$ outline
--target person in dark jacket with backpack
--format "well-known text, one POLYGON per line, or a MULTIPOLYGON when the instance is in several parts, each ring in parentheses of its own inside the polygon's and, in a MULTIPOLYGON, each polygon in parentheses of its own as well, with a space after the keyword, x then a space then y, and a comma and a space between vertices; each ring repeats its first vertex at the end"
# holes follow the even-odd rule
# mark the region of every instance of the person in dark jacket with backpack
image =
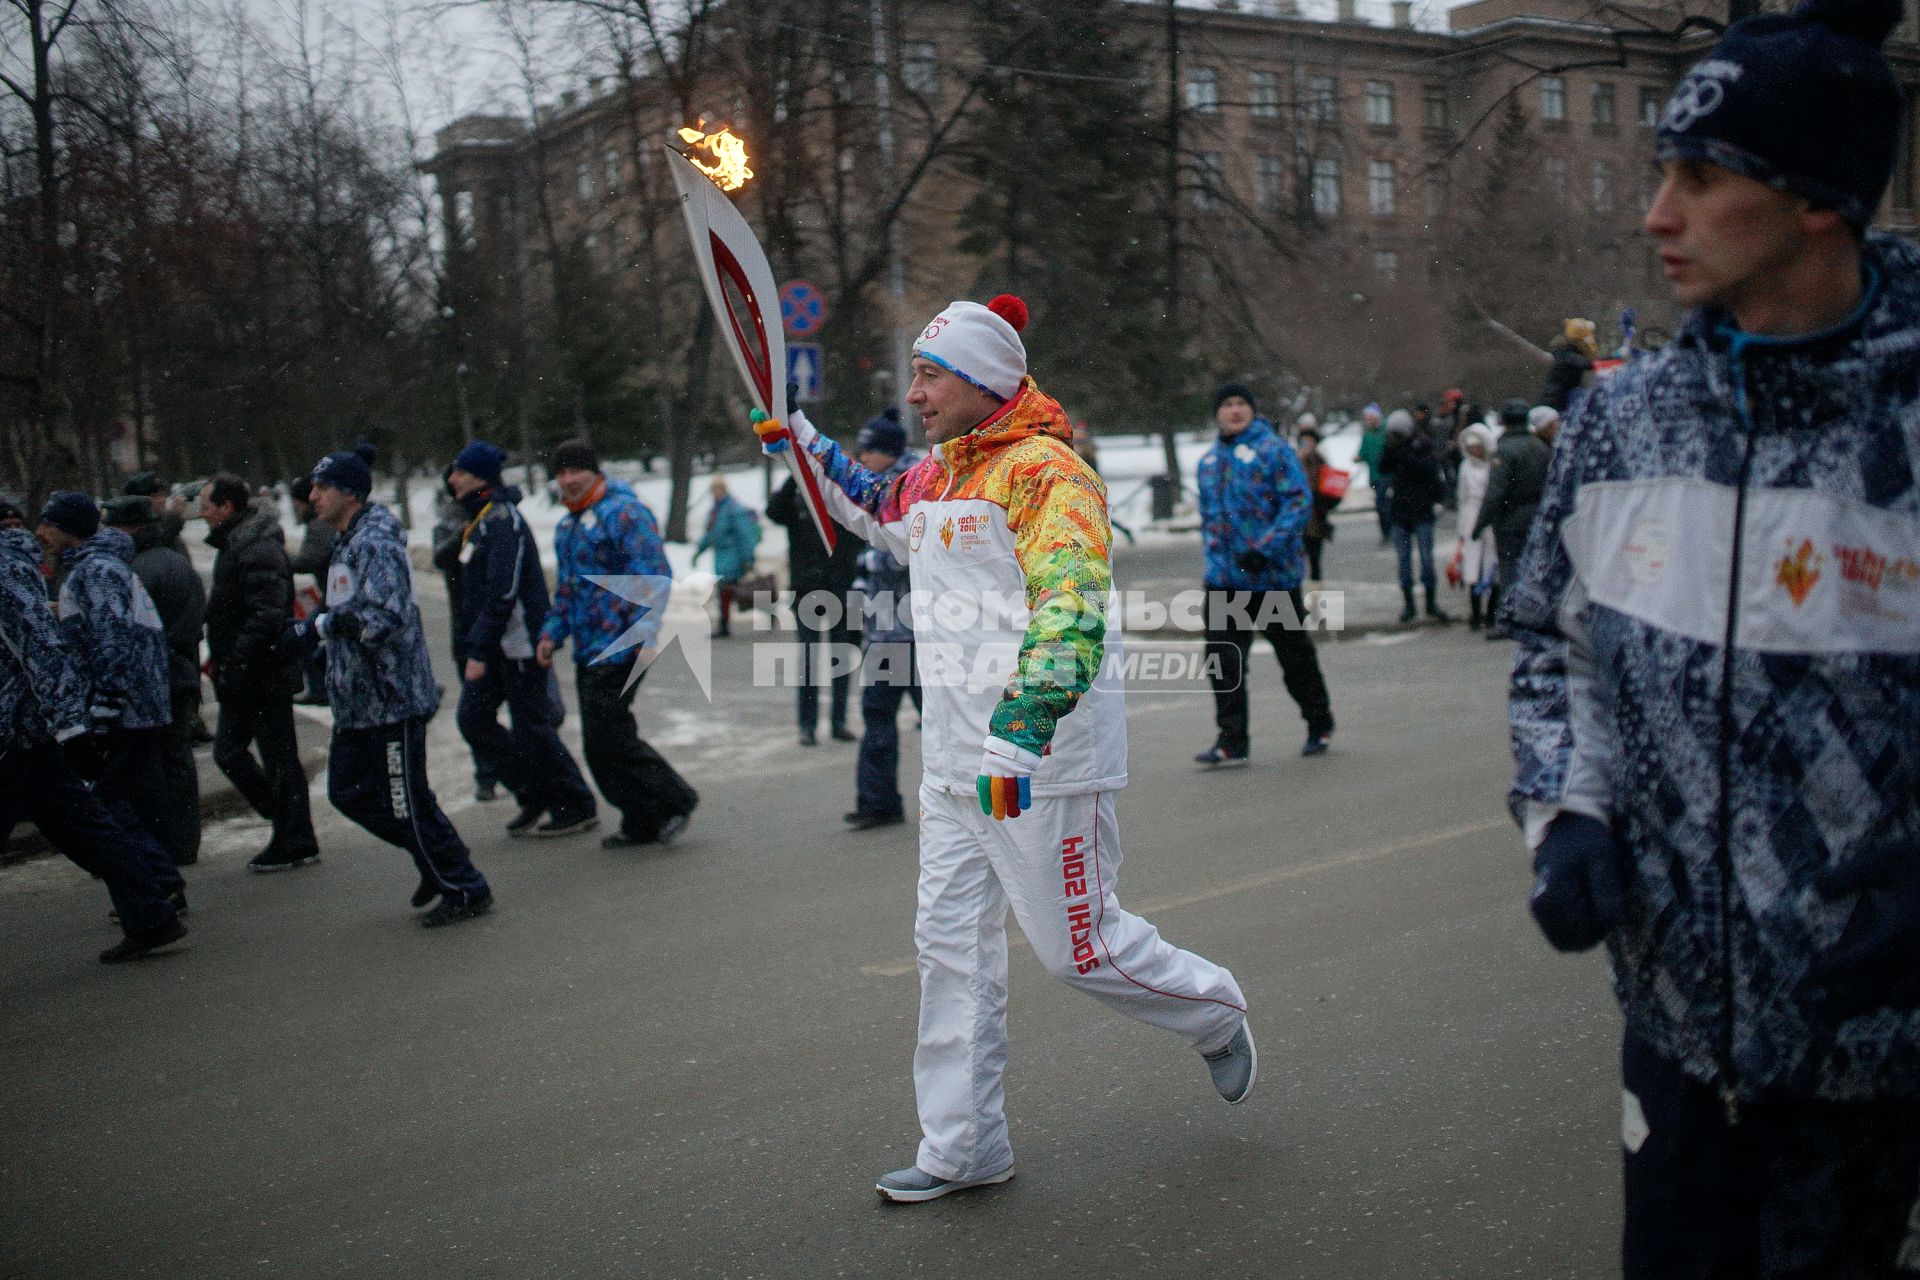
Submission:
POLYGON ((1496 545, 1496 576, 1486 611, 1495 621, 1486 636, 1489 641, 1509 638, 1498 613, 1501 597, 1524 551, 1529 531, 1544 491, 1553 454, 1552 445, 1559 428, 1560 414, 1549 406, 1537 406, 1529 410, 1523 401, 1511 400, 1501 410, 1503 429, 1491 466, 1486 496, 1472 530, 1471 538, 1491 527, 1496 545))
POLYGON ((243 479, 220 474, 203 489, 200 512, 211 530, 206 541, 217 550, 207 611, 207 631, 215 695, 220 707, 214 746, 215 762, 258 814, 272 824, 270 843, 247 864, 253 872, 270 873, 311 864, 319 855, 311 818, 308 780, 299 755, 292 700, 302 683, 299 664, 275 650, 293 615, 293 576, 277 516, 269 505, 253 502, 243 479))
POLYGON ((453 556, 461 577, 454 626, 455 658, 464 678, 456 721, 479 764, 513 793, 521 810, 506 826, 509 836, 555 837, 589 830, 598 824, 596 800, 558 735, 547 670, 535 661, 535 643, 550 608, 548 588, 533 534, 518 508, 519 491, 500 482, 504 452, 487 441, 473 441, 459 453, 446 480, 466 518, 453 556), (503 730, 497 717, 503 702, 508 707, 512 731, 503 730))
POLYGON ((1431 422, 1423 429, 1406 410, 1395 410, 1388 418, 1386 443, 1382 451, 1381 470, 1391 483, 1389 530, 1395 548, 1403 608, 1398 620, 1411 623, 1416 617, 1412 564, 1414 549, 1418 550, 1426 614, 1440 623, 1451 620, 1437 603, 1437 579, 1433 558, 1433 539, 1436 508, 1446 499, 1442 461, 1448 445, 1431 422))
POLYGON ((830 735, 836 742, 856 739, 846 723, 854 665, 850 660, 856 642, 848 612, 848 596, 859 573, 859 559, 867 543, 836 524, 836 546, 829 554, 798 491, 797 481, 791 477, 767 501, 766 516, 789 531, 789 586, 794 596, 802 678, 796 692, 799 745, 816 745, 821 675, 839 658, 843 667, 830 677, 830 735), (832 621, 815 627, 808 620, 811 610, 802 606, 813 595, 820 614, 832 621))

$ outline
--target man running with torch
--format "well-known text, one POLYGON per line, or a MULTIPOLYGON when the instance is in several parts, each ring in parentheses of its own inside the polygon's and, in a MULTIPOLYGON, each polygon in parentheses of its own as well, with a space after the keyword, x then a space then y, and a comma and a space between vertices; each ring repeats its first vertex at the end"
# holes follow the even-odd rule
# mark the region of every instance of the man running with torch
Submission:
POLYGON ((1114 888, 1121 858, 1114 794, 1127 780, 1123 690, 1100 674, 1104 649, 1118 649, 1117 626, 1109 622, 1111 532, 1102 482, 1073 451, 1068 415, 1026 375, 1024 303, 1004 294, 987 305, 957 301, 931 322, 915 346, 908 404, 919 413, 934 452, 901 475, 887 479, 852 460, 796 412, 785 425, 755 411, 755 427, 770 454, 799 443, 830 482, 822 486, 835 519, 909 564, 925 711, 917 943, 922 1005, 913 1073, 923 1137, 914 1166, 881 1176, 875 1189, 890 1201, 916 1202, 1011 1178, 1014 1161, 1002 1105, 1006 1043, 1008 906, 1049 973, 1132 1018, 1177 1033, 1203 1055, 1218 1093, 1229 1103, 1243 1102, 1255 1084, 1256 1060, 1241 990, 1228 970, 1165 942, 1151 924, 1120 909, 1114 888))

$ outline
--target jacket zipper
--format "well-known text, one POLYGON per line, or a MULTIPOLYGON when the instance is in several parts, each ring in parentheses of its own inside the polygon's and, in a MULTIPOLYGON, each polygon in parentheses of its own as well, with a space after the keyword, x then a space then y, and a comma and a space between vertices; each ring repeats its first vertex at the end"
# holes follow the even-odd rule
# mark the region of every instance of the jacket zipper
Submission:
POLYGON ((1742 337, 1735 337, 1732 350, 1737 409, 1745 434, 1737 477, 1727 614, 1723 643, 1720 703, 1719 785, 1716 862, 1720 885, 1720 953, 1723 1002, 1721 1049, 1721 1097, 1729 1126, 1739 1124, 1738 1072, 1735 1063, 1735 1015, 1736 987, 1733 971, 1732 915, 1735 878, 1731 846, 1731 807, 1732 759, 1736 726, 1733 701, 1734 667, 1744 548, 1744 515, 1757 431, 1751 412, 1747 381, 1745 344, 1742 337))

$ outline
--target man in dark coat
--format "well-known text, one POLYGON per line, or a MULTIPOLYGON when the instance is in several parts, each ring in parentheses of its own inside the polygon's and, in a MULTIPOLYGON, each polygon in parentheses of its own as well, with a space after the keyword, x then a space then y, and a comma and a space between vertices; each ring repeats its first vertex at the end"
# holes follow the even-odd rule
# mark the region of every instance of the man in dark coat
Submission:
POLYGON ((1447 445, 1430 422, 1424 429, 1416 425, 1411 413, 1397 409, 1389 416, 1386 441, 1382 453, 1381 472, 1392 480, 1388 527, 1396 552, 1399 582, 1404 600, 1400 622, 1412 622, 1416 616, 1412 564, 1413 552, 1418 551, 1426 614, 1440 623, 1451 620, 1437 603, 1437 579, 1433 562, 1434 510, 1444 501, 1446 489, 1441 462, 1447 445))
POLYGON ((789 531, 789 586, 794 595, 803 676, 797 692, 797 713, 800 745, 816 745, 819 693, 816 668, 837 671, 831 677, 830 732, 835 741, 855 741, 846 721, 854 665, 846 660, 855 642, 847 607, 848 596, 859 573, 859 558, 867 543, 836 525, 836 548, 829 554, 798 492, 798 484, 792 477, 768 500, 766 516, 789 531), (818 593, 818 616, 832 620, 825 625, 810 625, 803 602, 812 593, 818 593), (841 658, 840 669, 833 667, 835 654, 841 658))
POLYGON ((1497 612, 1503 590, 1518 565, 1543 494, 1552 458, 1552 443, 1558 431, 1561 416, 1549 406, 1538 406, 1529 411, 1522 401, 1509 401, 1502 409, 1504 431, 1497 444, 1486 495, 1470 537, 1478 537, 1487 527, 1493 528, 1497 552, 1496 579, 1488 604, 1488 613, 1497 620, 1486 636, 1490 641, 1508 638, 1508 633, 1497 612))
POLYGON ((298 664, 275 650, 292 617, 293 579, 280 527, 271 506, 252 503, 245 482, 224 474, 209 482, 202 494, 202 514, 211 530, 207 542, 218 550, 206 620, 215 694, 221 706, 214 751, 216 763, 259 815, 274 824, 269 844, 247 864, 255 872, 275 872, 313 863, 318 857, 305 772, 300 761, 291 700, 301 683, 298 664))
POLYGON ((168 652, 169 694, 172 719, 162 752, 166 808, 159 818, 160 841, 177 866, 196 863, 201 841, 201 815, 193 727, 199 723, 201 688, 199 653, 206 594, 198 574, 183 550, 168 542, 147 498, 127 495, 108 504, 104 523, 129 535, 135 541, 132 568, 154 602, 165 632, 168 652))

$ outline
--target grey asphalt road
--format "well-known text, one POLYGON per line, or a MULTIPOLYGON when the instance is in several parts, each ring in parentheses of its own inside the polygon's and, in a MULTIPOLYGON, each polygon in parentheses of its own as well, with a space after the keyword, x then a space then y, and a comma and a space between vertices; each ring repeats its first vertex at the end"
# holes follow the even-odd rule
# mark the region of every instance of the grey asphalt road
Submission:
POLYGON ((1268 655, 1254 666, 1255 760, 1249 769, 1202 776, 1188 758, 1212 739, 1209 700, 1186 691, 1138 692, 1129 700, 1133 782, 1119 804, 1128 857, 1121 898, 1173 939, 1232 967, 1252 999, 1262 1083, 1244 1108, 1221 1105, 1194 1053, 1049 981, 1024 946, 1014 949, 1008 1100, 1020 1173, 1009 1185, 919 1206, 883 1206, 870 1190, 873 1175, 911 1161, 916 1135, 909 1075, 916 1009, 911 933, 915 862, 911 827, 847 837, 852 747, 794 748, 789 691, 751 688, 747 642, 720 646, 713 707, 676 662, 648 677, 642 720, 704 795, 693 829, 671 852, 608 854, 592 839, 507 841, 505 805, 475 806, 447 712, 434 723, 434 777, 500 901, 490 918, 431 934, 413 924, 407 860, 318 808, 325 858, 310 870, 262 878, 243 871, 264 829, 240 820, 217 826, 191 879, 193 936, 172 954, 111 970, 92 959, 112 939, 98 887, 58 860, 0 871, 0 1277, 764 1276, 1600 1277, 1618 1270, 1616 1017, 1597 957, 1558 958, 1534 935, 1524 909, 1526 863, 1503 812, 1505 649, 1454 628, 1352 640, 1323 650, 1341 727, 1329 756, 1299 759, 1300 724, 1268 655))

